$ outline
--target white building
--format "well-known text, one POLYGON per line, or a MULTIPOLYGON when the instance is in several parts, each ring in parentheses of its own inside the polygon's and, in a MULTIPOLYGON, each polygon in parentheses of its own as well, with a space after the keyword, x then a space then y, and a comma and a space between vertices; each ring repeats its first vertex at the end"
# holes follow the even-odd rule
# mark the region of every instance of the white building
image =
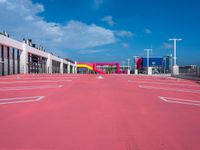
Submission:
POLYGON ((35 44, 32 44, 31 40, 26 40, 22 42, 13 39, 8 36, 1 34, 0 35, 0 76, 7 75, 18 74, 39 73, 49 73, 47 74, 56 73, 62 73, 60 74, 69 73, 76 73, 77 71, 76 62, 67 59, 63 59, 56 56, 51 53, 49 53, 45 52, 43 48, 36 48, 35 44))

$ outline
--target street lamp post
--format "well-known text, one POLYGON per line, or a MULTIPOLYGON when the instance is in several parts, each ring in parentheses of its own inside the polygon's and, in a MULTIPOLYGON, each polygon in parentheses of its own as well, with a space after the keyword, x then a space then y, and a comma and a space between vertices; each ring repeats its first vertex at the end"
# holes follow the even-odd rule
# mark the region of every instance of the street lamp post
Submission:
POLYGON ((138 56, 133 56, 134 62, 135 66, 134 64, 135 68, 134 66, 134 72, 136 76, 138 73, 137 66, 137 62, 136 61, 138 56))
POLYGON ((151 75, 151 70, 150 72, 151 68, 149 67, 149 63, 150 51, 152 51, 152 49, 145 49, 143 50, 147 52, 147 74, 151 75))
POLYGON ((130 59, 127 59, 128 63, 128 76, 130 73, 130 59))
POLYGON ((173 75, 178 75, 179 73, 179 68, 177 64, 177 41, 182 41, 182 39, 172 38, 173 39, 169 39, 169 41, 173 41, 174 45, 174 60, 173 71, 173 75))

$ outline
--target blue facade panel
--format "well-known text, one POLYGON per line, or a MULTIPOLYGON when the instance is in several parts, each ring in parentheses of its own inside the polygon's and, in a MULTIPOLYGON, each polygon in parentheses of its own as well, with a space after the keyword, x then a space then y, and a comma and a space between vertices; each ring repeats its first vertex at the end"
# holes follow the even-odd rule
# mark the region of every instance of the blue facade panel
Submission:
MULTIPOLYGON (((152 67, 161 67, 161 68, 169 70, 170 68, 170 57, 168 56, 161 58, 149 58, 149 66, 152 67)), ((147 58, 142 58, 142 67, 145 68, 147 67, 147 58)))

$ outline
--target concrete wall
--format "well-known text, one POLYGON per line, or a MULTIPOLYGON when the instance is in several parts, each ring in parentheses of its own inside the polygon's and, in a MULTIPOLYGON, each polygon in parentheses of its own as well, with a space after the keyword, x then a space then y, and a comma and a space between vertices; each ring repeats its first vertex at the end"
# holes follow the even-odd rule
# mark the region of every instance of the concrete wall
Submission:
POLYGON ((0 44, 11 47, 22 50, 23 48, 22 42, 20 42, 16 40, 6 37, 2 35, 0 35, 0 44))
POLYGON ((20 73, 24 73, 22 74, 28 73, 28 63, 27 65, 28 61, 28 52, 26 48, 27 47, 25 43, 23 43, 23 48, 22 52, 20 56, 20 73))
POLYGON ((4 46, 3 47, 4 55, 3 53, 4 57, 4 75, 8 75, 8 65, 7 52, 7 48, 8 47, 4 46))
POLYGON ((2 59, 1 48, 2 46, 0 44, 0 76, 2 76, 3 75, 2 70, 3 64, 2 63, 2 59))

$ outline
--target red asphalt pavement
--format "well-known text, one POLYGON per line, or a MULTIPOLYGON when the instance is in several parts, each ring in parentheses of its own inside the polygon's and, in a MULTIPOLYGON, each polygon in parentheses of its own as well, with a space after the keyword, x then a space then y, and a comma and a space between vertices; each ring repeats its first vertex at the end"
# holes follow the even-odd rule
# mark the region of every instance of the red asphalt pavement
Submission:
POLYGON ((97 79, 98 75, 20 75, 19 77, 13 76, 0 77, 0 149, 4 150, 11 149, 28 150, 26 149, 67 150, 200 150, 200 85, 192 81, 172 78, 168 77, 164 78, 160 77, 113 75, 104 75, 102 79, 97 79), (36 100, 36 95, 42 99, 36 100))

